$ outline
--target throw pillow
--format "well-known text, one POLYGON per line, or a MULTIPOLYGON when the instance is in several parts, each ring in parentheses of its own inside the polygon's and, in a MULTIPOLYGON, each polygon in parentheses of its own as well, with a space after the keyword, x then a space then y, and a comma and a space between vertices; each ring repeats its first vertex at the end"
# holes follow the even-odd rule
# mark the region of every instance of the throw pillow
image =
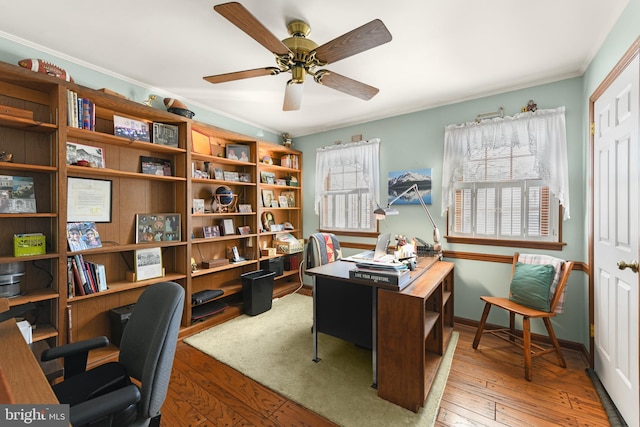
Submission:
POLYGON ((550 309, 550 288, 552 284, 555 270, 552 264, 528 264, 517 262, 510 286, 509 300, 527 307, 548 312, 550 309))

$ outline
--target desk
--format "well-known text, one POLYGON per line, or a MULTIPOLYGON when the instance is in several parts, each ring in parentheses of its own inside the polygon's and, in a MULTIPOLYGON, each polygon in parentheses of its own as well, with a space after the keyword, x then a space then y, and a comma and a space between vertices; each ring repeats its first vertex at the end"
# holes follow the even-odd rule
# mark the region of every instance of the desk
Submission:
MULTIPOLYGON (((0 403, 26 403, 30 404, 59 403, 50 385, 33 353, 17 326, 15 320, 10 319, 0 324, 0 341, 4 349, 0 357, 0 403)), ((9 301, 5 298, 0 298, 0 312, 9 309, 9 301)))
POLYGON ((356 267, 353 262, 339 261, 306 270, 313 277, 314 317, 314 361, 319 361, 317 333, 325 333, 372 349, 373 384, 378 390, 378 396, 415 412, 423 405, 436 373, 453 328, 453 263, 440 261, 435 257, 419 258, 416 270, 412 272, 410 282, 401 292, 388 285, 349 278, 349 271, 356 267))

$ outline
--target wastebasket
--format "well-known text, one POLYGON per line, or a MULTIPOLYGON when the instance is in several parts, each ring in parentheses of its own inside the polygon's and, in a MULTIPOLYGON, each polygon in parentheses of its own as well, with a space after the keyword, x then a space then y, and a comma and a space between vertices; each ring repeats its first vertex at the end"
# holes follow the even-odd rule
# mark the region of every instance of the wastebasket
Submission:
POLYGON ((243 292, 244 312, 251 316, 260 314, 271 309, 272 305, 273 288, 275 272, 263 270, 252 271, 241 275, 242 280, 243 292))

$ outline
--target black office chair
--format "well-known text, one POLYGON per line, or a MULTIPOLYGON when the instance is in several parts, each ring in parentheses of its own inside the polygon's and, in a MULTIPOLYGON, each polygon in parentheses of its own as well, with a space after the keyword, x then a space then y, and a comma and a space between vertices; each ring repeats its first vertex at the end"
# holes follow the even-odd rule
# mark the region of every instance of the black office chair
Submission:
POLYGON ((109 341, 105 336, 49 349, 42 353, 43 362, 64 356, 65 380, 52 387, 60 402, 70 405, 70 421, 73 426, 160 426, 160 410, 167 394, 184 303, 184 290, 179 284, 172 282, 163 282, 149 286, 141 295, 135 305, 122 336, 118 361, 104 364, 90 370, 85 370, 89 350, 108 345, 109 341), (140 387, 131 382, 131 377, 139 382, 140 387))

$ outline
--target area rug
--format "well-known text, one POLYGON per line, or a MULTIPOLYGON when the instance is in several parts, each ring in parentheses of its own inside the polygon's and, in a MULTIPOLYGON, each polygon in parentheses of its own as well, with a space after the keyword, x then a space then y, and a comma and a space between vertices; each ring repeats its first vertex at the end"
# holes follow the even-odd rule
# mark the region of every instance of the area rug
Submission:
POLYGON ((274 301, 272 309, 256 316, 243 315, 187 338, 185 342, 237 370, 265 386, 342 426, 434 426, 440 402, 446 383, 458 338, 458 332, 453 333, 425 405, 417 414, 378 397, 376 390, 371 387, 372 379, 371 352, 339 339, 319 333, 319 363, 313 362, 313 336, 310 330, 312 323, 312 297, 292 294, 274 301))

